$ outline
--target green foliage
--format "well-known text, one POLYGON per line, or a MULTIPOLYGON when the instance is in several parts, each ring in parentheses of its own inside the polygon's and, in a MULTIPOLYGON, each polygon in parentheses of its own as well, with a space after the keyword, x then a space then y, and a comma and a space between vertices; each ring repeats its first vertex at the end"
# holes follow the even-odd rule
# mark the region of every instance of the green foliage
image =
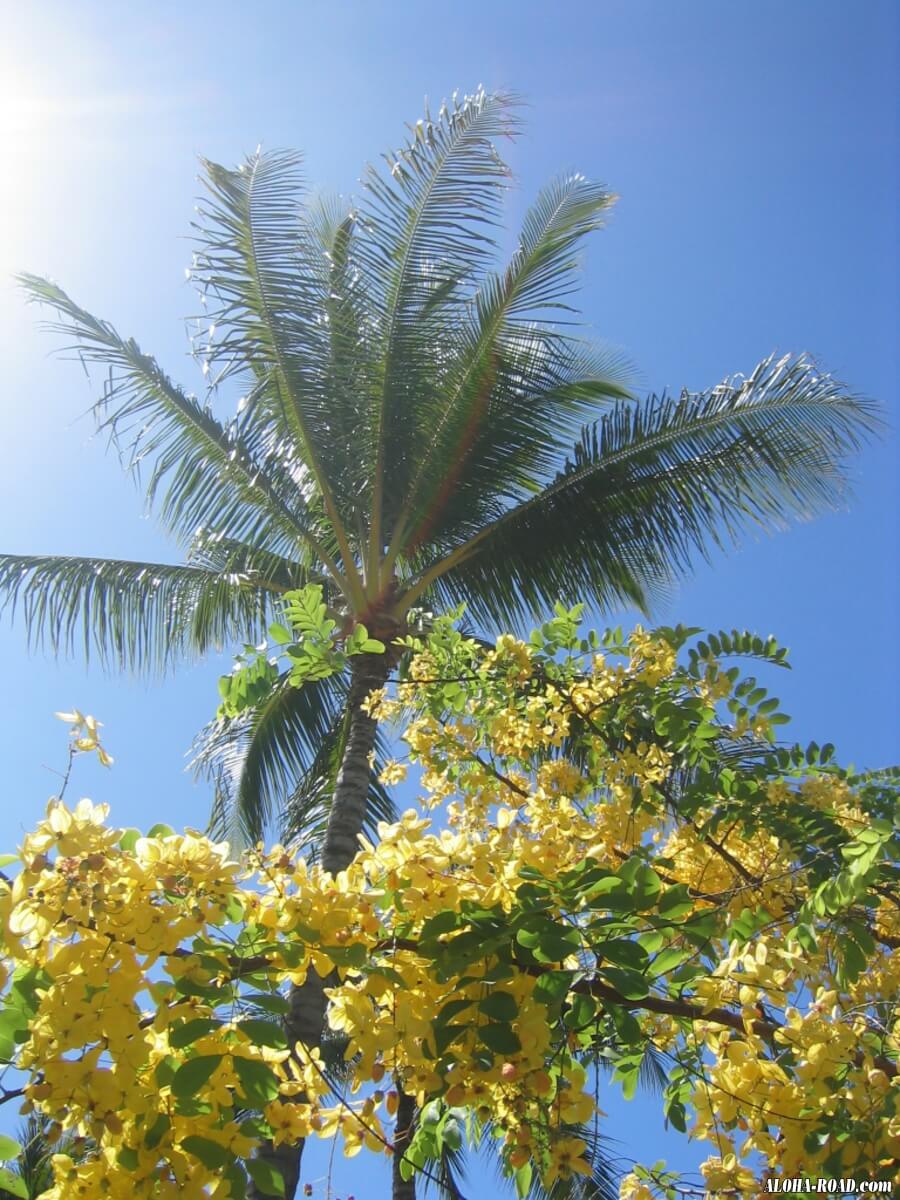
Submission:
MULTIPOLYGON (((329 614, 321 585, 311 584, 305 588, 286 593, 283 598, 283 623, 278 622, 269 626, 269 636, 287 661, 287 681, 296 688, 313 681, 325 680, 346 670, 351 657, 362 654, 383 654, 386 646, 380 640, 370 637, 364 624, 356 622, 347 637, 341 637, 338 624, 329 614)), ((245 656, 238 656, 232 674, 220 677, 219 688, 223 701, 218 711, 218 717, 233 718, 257 707, 267 699, 280 675, 277 655, 270 658, 260 649, 253 658, 254 647, 245 646, 245 656)))

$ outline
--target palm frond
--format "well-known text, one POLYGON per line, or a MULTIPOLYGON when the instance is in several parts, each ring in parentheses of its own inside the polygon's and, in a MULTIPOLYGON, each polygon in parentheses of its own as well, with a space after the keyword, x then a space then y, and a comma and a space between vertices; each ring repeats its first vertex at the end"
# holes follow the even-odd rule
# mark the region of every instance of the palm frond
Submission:
MULTIPOLYGON (((291 848, 302 852, 313 862, 318 858, 327 830, 337 778, 343 759, 349 732, 349 715, 345 708, 338 715, 306 772, 288 798, 280 818, 281 839, 291 848)), ((375 757, 370 777, 362 831, 372 842, 377 841, 377 826, 380 821, 391 823, 397 819, 397 810, 389 794, 378 780, 378 776, 388 755, 386 740, 376 733, 375 757)))
POLYGON ((175 384, 152 357, 144 353, 133 339, 123 339, 112 325, 89 314, 55 284, 30 274, 18 276, 31 301, 53 307, 60 319, 48 328, 74 341, 66 346, 85 363, 100 363, 109 370, 102 396, 93 409, 99 430, 107 431, 129 469, 139 475, 144 462, 151 462, 146 488, 148 503, 152 504, 165 483, 160 509, 161 520, 178 537, 189 538, 199 524, 226 530, 230 536, 282 549, 310 544, 309 518, 298 505, 299 495, 277 460, 221 424, 209 410, 175 384))
POLYGON ((275 596, 269 583, 250 571, 218 571, 201 567, 83 557, 4 555, 0 557, 0 610, 8 608, 13 617, 20 607, 31 646, 69 654, 79 648, 88 660, 93 653, 104 666, 139 671, 165 671, 176 659, 194 658, 238 640, 257 640, 266 627, 275 596))
POLYGON ((514 111, 519 102, 511 93, 488 93, 482 88, 472 95, 443 104, 434 119, 426 108, 424 118, 411 127, 406 145, 384 155, 388 172, 369 166, 364 181, 368 199, 361 208, 369 281, 384 299, 385 343, 389 357, 396 353, 395 337, 403 334, 402 321, 433 301, 435 291, 447 283, 474 278, 494 246, 490 230, 500 216, 500 198, 511 174, 494 145, 501 138, 514 138, 520 126, 514 111))
POLYGON ((381 382, 373 394, 369 433, 373 471, 371 547, 376 558, 381 555, 387 485, 395 496, 407 494, 406 481, 417 463, 408 453, 408 438, 399 436, 427 393, 436 339, 455 324, 447 316, 462 309, 464 283, 474 282, 494 244, 489 230, 499 217, 500 196, 510 174, 496 148, 496 140, 516 134, 515 97, 481 91, 442 107, 434 120, 429 112, 415 125, 405 146, 386 156, 387 173, 371 166, 364 181, 368 198, 360 213, 362 232, 358 252, 369 290, 380 312, 383 355, 381 382))
POLYGON ((263 547, 248 544, 226 536, 219 530, 202 528, 197 530, 188 548, 188 564, 223 573, 247 574, 259 581, 264 581, 269 590, 278 593, 316 583, 321 585, 330 598, 336 595, 330 578, 310 571, 296 561, 285 557, 263 547))
POLYGON ((640 1086, 657 1095, 661 1095, 669 1081, 670 1069, 664 1053, 658 1050, 652 1043, 648 1043, 645 1047, 638 1074, 638 1081, 640 1086))
POLYGON ((309 230, 321 253, 323 298, 322 317, 328 330, 328 354, 320 362, 323 392, 328 399, 328 457, 329 473, 340 511, 359 513, 359 497, 370 493, 372 464, 368 455, 362 451, 363 432, 369 419, 369 401, 379 377, 378 313, 366 289, 358 258, 360 222, 356 210, 337 201, 320 198, 308 211, 309 230))
POLYGON ((251 845, 266 836, 292 794, 326 744, 340 709, 340 695, 331 679, 312 681, 297 689, 283 672, 263 700, 234 719, 221 718, 206 726, 195 739, 190 765, 196 774, 214 784, 214 805, 209 829, 214 836, 232 841, 236 846, 251 845))
MULTIPOLYGON (((609 1153, 613 1140, 600 1133, 593 1125, 564 1122, 554 1127, 553 1133, 564 1138, 578 1138, 586 1143, 585 1157, 592 1167, 591 1176, 573 1174, 568 1180, 558 1179, 548 1187, 543 1184, 536 1170, 533 1174, 527 1200, 617 1200, 619 1192, 619 1173, 609 1153)), ((512 1178, 504 1174, 500 1157, 492 1153, 491 1160, 497 1179, 501 1186, 511 1190, 513 1186, 512 1178)), ((480 1146, 489 1143, 493 1125, 488 1122, 480 1146)))
MULTIPOLYGON (((299 688, 289 682, 286 671, 277 679, 266 698, 236 718, 213 721, 194 740, 191 763, 195 775, 213 782, 214 798, 210 829, 213 836, 228 840, 236 847, 251 845, 271 834, 292 848, 314 858, 327 825, 335 783, 348 736, 349 716, 346 710, 346 682, 338 677, 308 682, 299 688)), ((396 820, 396 808, 376 776, 388 753, 384 738, 378 737, 368 799, 365 832, 374 838, 377 822, 396 820)))
POLYGON ((417 1185, 421 1182, 424 1195, 435 1194, 442 1200, 467 1200, 463 1190, 466 1174, 466 1156, 463 1149, 455 1150, 444 1144, 439 1157, 435 1159, 426 1159, 427 1174, 424 1173, 417 1177, 417 1185))
MULTIPOLYGON (((435 510, 439 491, 445 500, 457 491, 441 486, 448 467, 474 491, 473 459, 493 457, 510 432, 505 426, 519 417, 517 444, 528 442, 532 453, 526 457, 533 472, 547 446, 557 455, 573 431, 572 420, 583 420, 599 403, 627 395, 622 364, 605 355, 602 362, 590 361, 563 340, 547 321, 568 310, 565 300, 575 288, 578 243, 601 225, 614 197, 602 186, 573 174, 555 181, 543 190, 525 217, 517 248, 505 272, 488 276, 479 288, 463 319, 463 329, 455 342, 441 339, 441 354, 448 359, 440 387, 420 398, 416 416, 425 438, 394 537, 395 547, 405 538, 415 545, 423 540, 423 524, 430 528, 439 522, 435 510)), ((507 482, 508 470, 492 477, 507 482)), ((480 469, 486 473, 492 464, 485 461, 480 469)), ((515 457, 515 444, 506 447, 515 457)))
POLYGON ((454 603, 466 596, 473 615, 512 623, 558 599, 573 601, 591 596, 603 609, 623 600, 645 606, 653 593, 689 566, 694 553, 708 558, 710 546, 721 546, 747 528, 770 530, 839 505, 848 487, 843 460, 878 423, 873 404, 856 397, 804 356, 765 359, 748 378, 736 377, 708 391, 618 406, 585 431, 565 469, 534 498, 514 507, 455 550, 432 573, 440 597, 454 603))
POLYGON ((555 179, 542 189, 524 219, 517 248, 505 272, 488 280, 476 297, 480 327, 489 328, 501 318, 504 322, 526 321, 529 325, 552 316, 559 311, 572 312, 565 300, 575 291, 579 265, 578 250, 584 237, 604 227, 606 216, 616 198, 604 185, 588 180, 578 172, 555 179))
POLYGON ((326 1027, 319 1045, 323 1073, 331 1091, 331 1095, 337 1100, 346 1095, 352 1082, 355 1068, 358 1063, 358 1057, 352 1056, 348 1059, 346 1055, 351 1039, 345 1034, 336 1032, 326 1027))
MULTIPOLYGON (((18 1139, 23 1151, 11 1165, 13 1173, 24 1185, 27 1197, 36 1200, 53 1186, 52 1157, 57 1154, 66 1154, 78 1163, 95 1152, 96 1146, 92 1139, 80 1137, 72 1131, 65 1132, 53 1142, 48 1137, 51 1121, 41 1114, 31 1113, 19 1129, 18 1139)), ((0 1186, 0 1200, 13 1200, 13 1193, 0 1186)))
POLYGON ((529 1195, 529 1200, 618 1200, 620 1172, 613 1166, 614 1160, 610 1157, 611 1139, 599 1133, 593 1125, 583 1124, 564 1125, 561 1131, 565 1136, 580 1138, 588 1145, 584 1155, 592 1168, 591 1176, 573 1175, 567 1180, 557 1180, 547 1189, 535 1177, 529 1195))
POLYGON ((628 397, 629 366, 615 349, 569 340, 550 340, 537 330, 507 338, 502 352, 494 347, 482 394, 460 408, 455 430, 448 421, 442 432, 447 439, 430 461, 431 471, 419 481, 416 505, 407 511, 411 524, 396 545, 403 547, 408 563, 414 567, 437 558, 445 546, 474 535, 513 505, 533 496, 550 474, 556 470, 586 414, 594 414, 628 397))
POLYGON ((345 570, 353 574, 352 558, 333 490, 341 475, 329 467, 329 456, 335 442, 329 411, 338 398, 328 395, 321 366, 328 359, 329 333, 323 314, 328 298, 328 265, 301 206, 302 186, 299 154, 287 151, 263 153, 260 149, 234 170, 203 159, 207 198, 199 207, 194 277, 209 302, 216 335, 205 351, 208 361, 220 363, 219 381, 231 371, 252 372, 258 389, 251 425, 301 482, 308 503, 320 502, 338 539, 345 570))

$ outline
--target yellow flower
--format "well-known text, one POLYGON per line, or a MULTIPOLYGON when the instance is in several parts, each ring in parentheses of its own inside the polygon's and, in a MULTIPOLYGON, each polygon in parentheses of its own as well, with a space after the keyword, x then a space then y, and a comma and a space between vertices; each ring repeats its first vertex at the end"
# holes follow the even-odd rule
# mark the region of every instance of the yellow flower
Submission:
POLYGON ((583 1156, 588 1146, 583 1139, 572 1137, 565 1137, 553 1141, 550 1146, 550 1165, 544 1176, 544 1185, 549 1186, 558 1179, 564 1181, 571 1179, 573 1174, 591 1175, 591 1166, 583 1156))
POLYGON ((403 782, 406 778, 408 769, 406 765, 392 759, 384 764, 384 766, 379 776, 379 782, 386 786, 392 786, 403 782))

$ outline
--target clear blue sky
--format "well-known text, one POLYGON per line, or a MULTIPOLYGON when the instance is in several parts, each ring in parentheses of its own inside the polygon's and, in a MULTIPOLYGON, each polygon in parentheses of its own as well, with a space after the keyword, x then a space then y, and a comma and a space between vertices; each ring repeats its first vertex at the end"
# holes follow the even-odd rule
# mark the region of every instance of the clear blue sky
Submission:
MULTIPOLYGON (((898 375, 897 328, 898 39, 900 12, 893 0, 749 0, 472 2, 435 6, 403 2, 261 3, 254 9, 231 0, 115 6, 86 1, 6 6, 0 59, 0 132, 5 180, 0 196, 0 304, 5 435, 0 476, 0 550, 172 558, 137 494, 81 416, 93 396, 78 365, 47 358, 51 348, 9 280, 15 269, 51 274, 88 307, 133 335, 187 385, 197 386, 181 319, 196 306, 184 279, 198 153, 230 164, 258 144, 304 148, 310 181, 332 190, 353 192, 364 162, 401 139, 403 124, 456 88, 509 87, 528 97, 528 129, 511 156, 520 185, 508 202, 511 225, 544 179, 570 167, 608 183, 621 197, 614 218, 586 255, 582 308, 593 331, 626 349, 649 389, 707 386, 775 351, 809 350, 853 388, 894 407, 898 375)), ((854 462, 855 496, 848 510, 703 565, 656 616, 714 628, 737 625, 776 635, 793 650, 794 676, 777 680, 800 737, 835 741, 844 759, 869 766, 897 759, 898 600, 896 442, 890 437, 854 462)), ((204 824, 209 797, 182 774, 184 750, 216 705, 217 663, 200 664, 152 686, 25 654, 22 631, 3 624, 0 643, 6 678, 1 739, 7 795, 0 818, 0 848, 14 845, 42 809, 65 754, 65 730, 50 713, 74 704, 103 718, 116 765, 109 775, 81 765, 75 790, 111 802, 117 824, 204 824)), ((668 1152, 644 1105, 611 1120, 611 1128, 645 1162, 668 1152)), ((371 1195, 372 1164, 337 1165, 340 1194, 371 1195)))

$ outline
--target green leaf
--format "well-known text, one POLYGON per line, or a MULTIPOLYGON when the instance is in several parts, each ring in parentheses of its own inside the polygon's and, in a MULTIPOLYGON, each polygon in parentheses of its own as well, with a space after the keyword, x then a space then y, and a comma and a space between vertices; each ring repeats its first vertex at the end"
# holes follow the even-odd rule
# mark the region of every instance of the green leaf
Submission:
POLYGON ((461 920, 460 916, 455 912, 447 910, 438 913, 428 919, 423 923, 420 934, 420 942, 433 940, 443 933, 449 932, 459 927, 461 920))
POLYGON ((274 623, 269 626, 268 633, 269 637, 275 642, 280 645, 285 645, 290 643, 293 639, 292 632, 282 624, 278 623, 274 623))
POLYGON ((18 854, 2 854, 0 857, 0 868, 19 862, 20 858, 18 854))
POLYGON ((491 1050, 498 1054, 509 1055, 517 1053, 521 1050, 521 1044, 519 1038, 508 1026, 490 1023, 478 1028, 477 1032, 481 1042, 491 1050))
POLYGON ((618 1036, 619 1042, 623 1046, 640 1044, 644 1036, 639 1023, 635 1016, 626 1009, 619 1007, 614 1007, 611 1012, 612 1020, 618 1036))
POLYGON ((144 1135, 144 1145, 150 1150, 154 1149, 158 1146, 170 1125, 169 1117, 164 1113, 160 1113, 144 1135))
POLYGON ((653 961, 649 969, 651 976, 659 977, 676 968, 693 955, 694 951, 688 949, 673 947, 669 947, 661 951, 653 961))
POLYGON ((146 836, 152 839, 169 837, 174 835, 174 830, 169 825, 162 823, 157 823, 151 827, 146 836))
POLYGON ((235 1163, 224 1171, 224 1177, 229 1184, 230 1190, 230 1200, 245 1200, 246 1192, 246 1177, 239 1165, 235 1163))
POLYGON ((684 884, 676 884, 665 889, 659 898, 657 907, 660 914, 670 920, 677 920, 686 915, 694 908, 694 902, 690 896, 688 886, 684 884))
POLYGON ((427 1130, 435 1128, 440 1123, 442 1114, 441 1110, 441 1106, 437 1101, 433 1101, 426 1104, 421 1110, 419 1122, 420 1126, 423 1130, 427 1130))
POLYGON ((285 1197, 285 1185, 283 1176, 279 1170, 264 1159, 251 1159, 246 1164, 247 1169, 259 1191, 265 1195, 279 1197, 285 1197))
POLYGON ((462 1131, 457 1121, 448 1121, 441 1131, 441 1139, 444 1147, 454 1152, 461 1150, 463 1141, 462 1131))
POLYGON ((143 836, 139 829, 129 828, 124 830, 118 844, 121 849, 126 853, 132 853, 138 840, 143 836))
POLYGON ((617 874, 626 883, 628 891, 640 908, 650 907, 659 895, 662 885, 660 878, 652 868, 636 856, 632 857, 618 869, 617 874))
POLYGON ((245 908, 244 903, 241 897, 235 893, 228 897, 224 910, 224 914, 227 921, 231 923, 237 923, 241 921, 245 914, 245 908))
POLYGON ((260 1019, 251 1018, 241 1021, 239 1028, 250 1037, 255 1044, 270 1047, 280 1051, 288 1048, 288 1040, 282 1027, 276 1023, 260 1019))
POLYGON ((787 935, 788 941, 796 940, 803 949, 809 954, 815 954, 818 949, 818 941, 812 926, 805 923, 800 923, 793 927, 787 935))
POLYGON ((613 1078, 621 1082, 623 1095, 626 1100, 632 1100, 636 1092, 639 1080, 642 1055, 629 1056, 627 1060, 620 1060, 615 1069, 613 1078))
POLYGON ((233 1060, 233 1068, 240 1081, 245 1098, 252 1103, 267 1104, 278 1096, 278 1079, 269 1067, 263 1062, 235 1056, 233 1060))
POLYGON ((361 943, 354 943, 348 946, 320 946, 321 951, 325 954, 337 965, 361 968, 367 964, 369 953, 365 945, 361 943))
POLYGON ((597 1009, 596 1003, 593 997, 582 994, 577 994, 572 997, 571 1006, 565 1016, 564 1021, 566 1026, 571 1029, 581 1029, 585 1027, 594 1019, 597 1009))
POLYGON ((487 1016, 496 1020, 510 1022, 514 1020, 518 1014, 518 1006, 514 997, 509 993, 501 991, 495 991, 479 1002, 478 1009, 487 1016))
POLYGON ((23 1151, 21 1145, 9 1137, 4 1135, 0 1135, 0 1161, 9 1161, 18 1158, 23 1151))
POLYGON ((648 956, 646 950, 636 942, 625 939, 615 939, 598 944, 595 949, 598 958, 619 965, 640 970, 646 967, 648 956))
POLYGON ((680 1101, 674 1101, 666 1107, 666 1119, 679 1133, 687 1133, 687 1117, 685 1105, 680 1101))
POLYGON ((169 1036, 169 1043, 172 1048, 180 1049, 190 1045, 195 1041, 222 1026, 223 1021, 211 1018, 196 1018, 171 1028, 169 1036))
POLYGON ((515 1171, 514 1177, 517 1197, 522 1200, 527 1196, 530 1190, 532 1181, 533 1169, 530 1161, 524 1164, 515 1171))
POLYGON ((224 1056, 219 1054, 200 1056, 193 1058, 184 1063, 176 1070, 171 1082, 172 1091, 174 1095, 180 1098, 186 1098, 194 1096, 209 1079, 222 1060, 224 1056))
POLYGON ((516 942, 525 949, 532 950, 536 948, 540 940, 540 933, 531 929, 519 928, 516 933, 516 942))
POLYGON ((550 1005, 563 999, 566 995, 574 978, 574 971, 551 971, 539 977, 535 985, 532 995, 534 999, 546 1005, 550 1005))
POLYGON ((584 894, 583 898, 588 907, 620 911, 632 911, 637 907, 637 903, 628 886, 618 876, 610 874, 590 886, 584 894))
POLYGON ((434 1020, 434 1025, 447 1025, 452 1019, 452 1018, 471 1006, 473 1000, 462 998, 449 1001, 442 1006, 434 1020))
POLYGON ((21 1011, 14 1008, 6 1008, 0 1014, 0 1062, 8 1063, 14 1061, 16 1045, 22 1040, 22 1034, 27 1035, 29 1020, 28 1015, 21 1011))
POLYGON ((155 1081, 159 1087, 165 1087, 171 1084, 180 1061, 173 1055, 168 1055, 157 1064, 154 1073, 154 1077, 155 1081))
POLYGON ((638 972, 630 970, 601 966, 600 973, 626 1000, 639 1000, 645 998, 649 992, 648 984, 646 978, 638 972))
POLYGON ((27 1183, 24 1179, 5 1168, 0 1167, 0 1187, 4 1188, 11 1195, 22 1200, 29 1200, 30 1195, 27 1183))
POLYGON ((245 1001, 274 1014, 285 1015, 290 1011, 289 1001, 284 997, 274 993, 252 993, 244 997, 245 1001))
POLYGON ((842 984, 853 983, 865 969, 867 961, 865 953, 852 937, 841 935, 838 938, 838 947, 842 958, 842 962, 838 974, 842 984))
POLYGON ((228 1149, 220 1144, 208 1139, 193 1135, 185 1138, 181 1141, 181 1148, 196 1157, 203 1165, 212 1170, 220 1168, 233 1161, 234 1157, 228 1149))

